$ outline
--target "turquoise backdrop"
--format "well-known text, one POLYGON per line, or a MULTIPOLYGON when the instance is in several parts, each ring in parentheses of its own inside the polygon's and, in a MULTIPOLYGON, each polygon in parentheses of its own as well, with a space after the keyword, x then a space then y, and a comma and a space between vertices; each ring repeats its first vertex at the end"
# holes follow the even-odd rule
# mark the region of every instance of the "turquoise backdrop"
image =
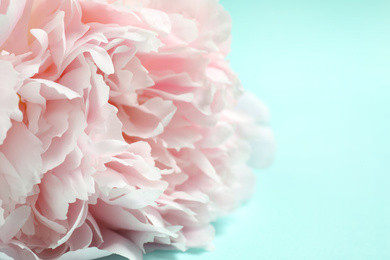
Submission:
MULTIPOLYGON (((390 0, 220 0, 233 17, 233 31, 232 50, 230 55, 231 65, 239 75, 246 89, 253 92, 267 104, 271 113, 271 124, 277 140, 277 151, 275 161, 271 167, 257 172, 257 190, 253 199, 233 214, 215 223, 217 234, 215 241, 216 251, 210 252, 191 250, 185 253, 157 252, 145 256, 145 260, 232 260, 390 260, 390 40, 390 0)), ((123 259, 112 257, 107 259, 123 259)))

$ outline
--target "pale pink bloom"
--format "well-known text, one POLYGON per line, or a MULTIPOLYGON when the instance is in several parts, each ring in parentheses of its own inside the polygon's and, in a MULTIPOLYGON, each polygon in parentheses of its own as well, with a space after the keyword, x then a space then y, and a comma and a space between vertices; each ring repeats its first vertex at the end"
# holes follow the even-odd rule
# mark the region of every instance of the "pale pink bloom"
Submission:
POLYGON ((261 166, 272 157, 272 135, 266 125, 266 109, 254 98, 246 98, 243 106, 237 104, 243 90, 236 76, 230 69, 225 57, 229 50, 230 36, 230 17, 215 0, 154 0, 146 1, 60 0, 7 0, 0 3, 0 259, 92 259, 115 253, 131 259, 140 259, 147 250, 174 248, 184 250, 191 247, 211 249, 214 230, 210 222, 229 212, 251 195, 254 187, 254 176, 248 163, 254 156, 253 150, 259 154, 254 161, 261 166))

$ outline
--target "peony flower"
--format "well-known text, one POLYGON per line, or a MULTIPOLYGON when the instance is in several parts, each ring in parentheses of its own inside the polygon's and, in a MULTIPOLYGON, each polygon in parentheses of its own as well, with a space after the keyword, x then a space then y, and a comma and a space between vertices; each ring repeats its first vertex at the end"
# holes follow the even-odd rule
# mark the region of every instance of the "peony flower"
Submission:
POLYGON ((210 222, 232 210, 251 196, 254 186, 254 176, 249 165, 250 159, 262 167, 272 156, 272 135, 266 124, 267 119, 266 108, 255 98, 246 95, 225 58, 229 50, 231 20, 229 16, 215 0, 144 0, 138 1, 84 0, 7 0, 0 3, 0 259, 93 259, 114 253, 136 260, 149 250, 162 249, 212 248, 214 230, 210 222))

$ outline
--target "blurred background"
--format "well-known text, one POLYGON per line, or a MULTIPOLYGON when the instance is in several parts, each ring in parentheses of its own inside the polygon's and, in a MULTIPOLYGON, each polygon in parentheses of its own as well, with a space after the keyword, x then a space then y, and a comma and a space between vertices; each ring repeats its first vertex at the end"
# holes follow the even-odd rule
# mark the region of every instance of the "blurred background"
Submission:
POLYGON ((215 240, 216 252, 192 250, 186 253, 156 252, 145 256, 145 260, 212 260, 232 259, 255 260, 336 260, 340 259, 367 260, 390 260, 390 33, 390 0, 219 0, 230 13, 233 20, 232 50, 229 56, 233 69, 238 73, 245 88, 254 93, 268 105, 271 114, 270 123, 277 139, 277 152, 274 162, 268 169, 257 171, 257 190, 254 198, 234 213, 216 222, 217 236, 215 240))

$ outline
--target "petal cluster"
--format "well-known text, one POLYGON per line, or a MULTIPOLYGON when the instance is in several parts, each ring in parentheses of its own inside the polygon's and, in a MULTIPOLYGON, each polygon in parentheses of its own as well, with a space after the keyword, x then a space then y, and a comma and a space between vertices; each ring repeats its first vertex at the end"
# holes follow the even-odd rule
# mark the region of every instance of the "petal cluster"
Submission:
POLYGON ((220 216, 229 212, 251 195, 254 185, 254 176, 249 164, 264 165, 270 160, 273 147, 272 134, 266 125, 268 112, 257 99, 244 93, 240 83, 225 59, 229 50, 231 21, 229 16, 215 0, 7 0, 0 3, 0 259, 92 259, 115 253, 134 260, 140 259, 147 250, 164 249, 210 248, 215 231, 210 223, 220 216))

